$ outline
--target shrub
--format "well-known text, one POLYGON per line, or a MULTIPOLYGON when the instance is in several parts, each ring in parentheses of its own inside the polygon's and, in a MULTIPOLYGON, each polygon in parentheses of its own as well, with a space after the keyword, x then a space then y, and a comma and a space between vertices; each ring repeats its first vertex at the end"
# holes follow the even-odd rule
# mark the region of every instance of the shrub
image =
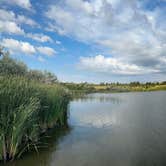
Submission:
POLYGON ((41 129, 45 131, 47 128, 52 127, 57 124, 63 125, 65 123, 65 119, 69 97, 67 90, 60 85, 56 84, 52 85, 49 85, 30 80, 24 77, 5 76, 1 76, 0 79, 0 160, 13 160, 16 156, 20 156, 31 144, 35 145, 35 143, 38 139, 41 132, 41 129))

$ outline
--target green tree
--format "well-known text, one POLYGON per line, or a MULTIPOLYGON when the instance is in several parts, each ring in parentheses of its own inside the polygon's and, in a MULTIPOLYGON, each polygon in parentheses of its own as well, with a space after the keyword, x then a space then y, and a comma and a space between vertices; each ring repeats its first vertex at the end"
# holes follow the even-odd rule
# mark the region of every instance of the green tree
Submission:
POLYGON ((15 60, 10 57, 8 52, 4 52, 1 50, 2 59, 0 61, 0 75, 17 75, 21 76, 26 75, 27 71, 27 67, 24 63, 20 62, 19 62, 15 60))
POLYGON ((45 83, 50 84, 57 83, 57 81, 58 81, 56 76, 54 76, 56 75, 50 72, 46 71, 45 70, 44 75, 45 79, 44 80, 45 83))
POLYGON ((0 56, 3 56, 4 52, 4 47, 0 46, 0 56))

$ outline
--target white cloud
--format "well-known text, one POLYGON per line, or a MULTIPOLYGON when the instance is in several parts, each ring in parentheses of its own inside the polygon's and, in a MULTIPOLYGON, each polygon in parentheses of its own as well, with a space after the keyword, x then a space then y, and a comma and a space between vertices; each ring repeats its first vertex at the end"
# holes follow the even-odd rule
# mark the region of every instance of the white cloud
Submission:
POLYGON ((93 13, 93 9, 91 4, 89 3, 91 2, 79 0, 75 1, 77 0, 66 0, 66 4, 72 8, 72 9, 77 11, 80 12, 81 11, 88 14, 92 14, 93 13))
POLYGON ((45 62, 45 59, 41 56, 39 56, 38 59, 40 62, 45 62))
POLYGON ((5 21, 6 20, 11 21, 15 20, 15 13, 11 11, 3 10, 5 9, 0 9, 0 19, 5 21))
POLYGON ((3 32, 7 33, 11 34, 9 33, 18 34, 24 34, 24 30, 14 22, 10 21, 1 21, 0 19, 0 31, 3 32))
POLYGON ((37 47, 37 51, 41 53, 42 54, 49 55, 47 56, 52 56, 56 54, 56 51, 53 49, 49 47, 41 46, 42 47, 37 47))
MULTIPOLYGON (((95 0, 91 1, 75 0, 62 0, 61 3, 56 4, 49 7, 45 14, 46 17, 50 19, 50 21, 48 29, 55 31, 63 35, 70 36, 80 41, 87 43, 91 43, 99 45, 104 51, 107 50, 107 54, 110 54, 110 59, 104 58, 103 62, 112 61, 118 61, 115 63, 123 62, 122 66, 126 66, 123 69, 118 65, 116 73, 120 73, 124 74, 131 73, 156 73, 156 71, 162 72, 166 72, 166 67, 163 67, 163 60, 166 56, 165 54, 166 50, 166 22, 165 13, 163 8, 158 7, 152 10, 149 10, 143 6, 143 2, 134 0, 95 0)), ((88 62, 92 59, 88 59, 88 62)), ((91 60, 96 60, 95 58, 91 60)), ((109 70, 106 71, 109 73, 109 70)), ((99 70, 97 66, 97 70, 99 70)), ((114 70, 114 66, 113 69, 110 70, 114 70)))
POLYGON ((70 26, 70 25, 74 24, 75 20, 74 22, 74 18, 73 18, 71 13, 67 12, 56 6, 51 6, 50 10, 48 11, 46 15, 47 15, 48 18, 52 19, 54 17, 59 19, 55 20, 57 21, 59 25, 63 25, 63 27, 55 27, 60 34, 64 34, 67 33, 66 30, 72 32, 72 28, 74 27, 70 26))
POLYGON ((13 11, 9 11, 2 9, 0 9, 0 28, 1 32, 3 32, 11 34, 11 33, 14 34, 23 34, 21 35, 25 34, 24 30, 22 29, 20 25, 22 24, 26 24, 32 26, 38 26, 38 24, 33 20, 23 15, 16 15, 13 11))
POLYGON ((34 40, 41 42, 53 42, 52 38, 46 35, 42 34, 36 34, 28 33, 26 36, 33 39, 34 40))
POLYGON ((19 23, 24 24, 26 24, 32 26, 38 26, 36 27, 40 26, 33 20, 23 15, 17 15, 16 21, 19 23))
POLYGON ((110 57, 105 57, 102 55, 98 55, 94 57, 81 57, 80 59, 79 68, 89 70, 91 71, 104 73, 111 74, 128 75, 137 75, 142 74, 143 71, 145 75, 146 74, 153 72, 159 72, 158 70, 152 69, 146 69, 145 71, 145 68, 137 66, 137 65, 125 63, 122 61, 118 59, 110 57))
POLYGON ((54 42, 59 45, 61 44, 61 41, 57 40, 54 42))
POLYGON ((16 14, 12 11, 9 11, 4 9, 0 9, 0 20, 3 21, 10 21, 14 22, 18 24, 26 24, 32 26, 38 26, 38 24, 33 20, 23 15, 16 14))
POLYGON ((31 0, 2 0, 2 2, 10 4, 16 5, 20 7, 25 9, 30 10, 32 9, 32 5, 30 1, 31 0))
MULTIPOLYGON (((42 46, 38 47, 31 44, 27 42, 21 41, 16 40, 11 38, 4 38, 3 40, 2 38, 1 44, 9 50, 11 54, 23 53, 28 55, 32 55, 38 53, 49 56, 52 56, 56 54, 56 51, 52 48, 44 46, 42 46)), ((42 59, 40 56, 40 61, 42 61, 42 59)))
POLYGON ((164 57, 165 55, 166 49, 166 45, 155 36, 154 36, 149 32, 144 31, 139 29, 135 29, 135 30, 128 32, 124 32, 124 34, 121 33, 121 34, 115 36, 114 35, 112 40, 106 40, 98 41, 99 44, 104 46, 108 48, 111 48, 110 53, 113 55, 111 56, 117 57, 124 61, 129 63, 133 63, 137 65, 147 67, 145 66, 150 66, 155 68, 157 64, 161 63, 160 59, 164 57), (146 36, 146 38, 142 38, 142 36, 146 36), (121 37, 123 36, 127 36, 125 38, 121 37))
POLYGON ((35 52, 36 54, 36 50, 34 46, 27 42, 20 41, 13 39, 9 38, 11 39, 3 39, 2 41, 2 45, 9 49, 10 52, 13 53, 24 53, 30 55, 34 54, 35 52))

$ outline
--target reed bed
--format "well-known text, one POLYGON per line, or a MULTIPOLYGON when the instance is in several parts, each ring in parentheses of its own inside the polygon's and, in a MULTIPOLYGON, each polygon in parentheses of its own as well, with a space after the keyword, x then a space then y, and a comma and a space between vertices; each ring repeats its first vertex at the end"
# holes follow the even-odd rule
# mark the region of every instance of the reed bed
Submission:
POLYGON ((9 76, 0 76, 0 160, 2 161, 12 160, 18 157, 32 145, 36 148, 37 143, 41 132, 45 131, 49 128, 55 125, 63 125, 66 123, 67 109, 68 102, 70 97, 68 91, 63 87, 57 83, 57 84, 48 85, 48 84, 41 83, 19 76, 9 76))

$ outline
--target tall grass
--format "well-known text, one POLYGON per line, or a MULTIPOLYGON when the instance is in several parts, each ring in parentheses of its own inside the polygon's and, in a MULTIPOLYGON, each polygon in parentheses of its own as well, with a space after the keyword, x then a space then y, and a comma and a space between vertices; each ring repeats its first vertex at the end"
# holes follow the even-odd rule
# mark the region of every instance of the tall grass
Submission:
POLYGON ((51 85, 46 85, 42 84, 39 86, 40 92, 40 94, 41 108, 39 112, 39 120, 40 128, 43 130, 52 127, 56 124, 60 125, 64 125, 66 123, 66 119, 65 119, 67 107, 69 100, 70 97, 69 94, 68 90, 61 86, 57 84, 51 85))
POLYGON ((65 123, 65 119, 66 115, 68 100, 69 102, 69 97, 68 93, 66 89, 59 85, 50 85, 44 84, 37 82, 28 80, 27 78, 15 76, 0 76, 0 160, 12 160, 16 157, 21 155, 31 144, 35 145, 35 143, 38 139, 41 132, 54 125, 59 124, 61 125, 65 123))

